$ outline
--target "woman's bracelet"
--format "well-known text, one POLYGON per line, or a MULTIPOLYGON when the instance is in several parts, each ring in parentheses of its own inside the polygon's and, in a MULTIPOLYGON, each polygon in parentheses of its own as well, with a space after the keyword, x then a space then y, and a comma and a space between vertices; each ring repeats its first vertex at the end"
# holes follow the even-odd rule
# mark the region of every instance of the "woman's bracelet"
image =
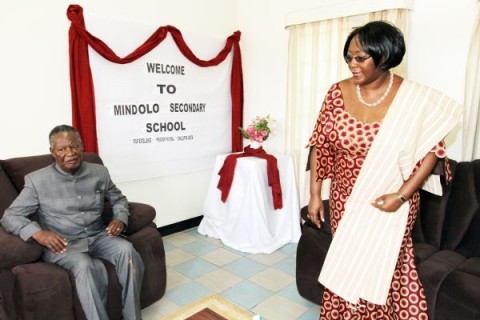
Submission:
POLYGON ((408 200, 402 193, 398 192, 397 191, 398 198, 401 203, 402 204, 408 201, 408 200))

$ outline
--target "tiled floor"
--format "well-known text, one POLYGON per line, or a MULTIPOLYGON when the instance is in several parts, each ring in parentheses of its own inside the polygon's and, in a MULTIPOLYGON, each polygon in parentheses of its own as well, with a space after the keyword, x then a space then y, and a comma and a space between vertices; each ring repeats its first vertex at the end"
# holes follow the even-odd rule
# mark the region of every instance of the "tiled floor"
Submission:
POLYGON ((163 237, 166 253, 167 275, 167 291, 163 298, 144 310, 142 314, 144 320, 158 320, 182 307, 211 294, 217 294, 254 314, 260 314, 264 318, 270 320, 291 320, 296 319, 307 320, 317 320, 319 316, 319 307, 303 298, 298 294, 295 282, 295 272, 296 244, 289 244, 271 254, 251 254, 240 252, 225 246, 218 240, 200 235, 194 228, 181 232, 163 237))

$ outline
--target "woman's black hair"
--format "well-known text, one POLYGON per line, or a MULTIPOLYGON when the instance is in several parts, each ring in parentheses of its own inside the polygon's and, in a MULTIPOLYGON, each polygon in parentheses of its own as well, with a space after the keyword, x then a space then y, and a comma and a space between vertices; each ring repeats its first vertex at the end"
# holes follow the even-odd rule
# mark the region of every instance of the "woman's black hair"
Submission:
POLYGON ((372 57, 376 66, 378 66, 385 71, 400 64, 406 51, 404 39, 402 32, 396 26, 384 21, 374 21, 368 23, 361 27, 355 28, 348 36, 345 43, 343 53, 344 58, 346 59, 351 41, 356 36, 358 36, 358 40, 363 51, 372 57))

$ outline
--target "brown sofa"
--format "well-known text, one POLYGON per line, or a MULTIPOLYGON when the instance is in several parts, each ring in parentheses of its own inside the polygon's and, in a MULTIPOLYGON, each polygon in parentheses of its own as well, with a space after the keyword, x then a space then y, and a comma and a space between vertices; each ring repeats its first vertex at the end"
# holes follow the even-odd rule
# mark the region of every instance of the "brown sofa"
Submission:
MULTIPOLYGON (((421 190, 421 209, 412 234, 418 273, 426 292, 430 320, 480 320, 480 159, 469 162, 452 162, 453 182, 445 188, 444 196, 439 197, 421 190)), ((317 281, 327 251, 331 241, 331 234, 327 223, 320 230, 306 220, 307 209, 305 206, 302 210, 302 218, 307 221, 303 224, 303 232, 298 245, 296 267, 297 288, 301 296, 317 304, 321 304, 323 288, 317 281)))
MULTIPOLYGON (((77 297, 74 282, 71 274, 58 266, 41 261, 42 247, 34 241, 25 242, 18 237, 7 233, 4 228, 0 226, 0 320, 25 319, 45 320, 58 319, 66 320, 71 319, 85 319, 84 313, 77 297)), ((166 274, 165 253, 161 236, 153 222, 155 215, 155 209, 149 205, 131 202, 130 207, 131 215, 126 233, 128 240, 132 242, 134 246, 141 256, 145 266, 145 272, 142 286, 141 299, 142 308, 146 307, 159 299, 164 295, 166 288, 166 274)), ((10 205, 24 185, 24 176, 28 173, 51 164, 54 161, 50 154, 35 156, 0 160, 0 219, 6 208, 10 205)), ((110 263, 105 262, 109 276, 108 295, 108 312, 111 320, 122 319, 121 289, 113 267, 110 263)), ((95 153, 84 153, 85 161, 103 164, 101 160, 95 153)), ((105 221, 110 221, 112 214, 107 202, 104 213, 105 221)))

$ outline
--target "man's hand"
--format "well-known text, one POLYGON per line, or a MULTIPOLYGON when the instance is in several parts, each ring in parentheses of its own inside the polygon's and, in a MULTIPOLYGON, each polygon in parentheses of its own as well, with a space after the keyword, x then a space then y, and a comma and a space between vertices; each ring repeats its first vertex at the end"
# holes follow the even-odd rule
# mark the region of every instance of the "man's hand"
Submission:
POLYGON ((54 253, 58 254, 65 252, 68 243, 67 239, 60 236, 54 232, 41 230, 33 234, 32 238, 41 245, 47 248, 54 253))
POLYGON ((113 219, 106 228, 106 231, 110 236, 115 237, 122 233, 125 227, 124 223, 121 220, 117 219, 113 219))

